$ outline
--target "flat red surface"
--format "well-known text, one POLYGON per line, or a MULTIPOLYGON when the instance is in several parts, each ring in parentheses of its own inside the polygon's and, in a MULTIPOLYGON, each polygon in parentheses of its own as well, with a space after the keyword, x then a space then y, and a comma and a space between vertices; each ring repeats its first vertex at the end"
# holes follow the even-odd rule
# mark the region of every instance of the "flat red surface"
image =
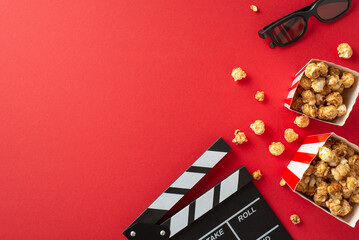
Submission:
POLYGON ((244 164, 251 172, 259 168, 265 175, 256 185, 290 233, 296 239, 357 239, 358 227, 352 228, 338 221, 295 194, 288 188, 279 186, 280 175, 306 135, 333 131, 359 145, 358 127, 359 107, 357 103, 345 126, 340 128, 313 120, 307 129, 300 129, 292 123, 296 114, 282 107, 293 76, 310 58, 322 58, 359 71, 359 27, 357 23, 358 3, 354 0, 349 13, 336 22, 324 24, 312 18, 304 38, 290 47, 269 49, 269 41, 258 38, 257 31, 272 21, 306 5, 312 1, 247 0, 179 1, 158 0, 146 1, 85 0, 73 1, 29 1, 7 0, 1 2, 0 13, 0 134, 0 181, 1 185, 0 210, 0 240, 53 239, 124 239, 121 232, 210 145, 221 135, 234 149, 192 192, 192 197, 201 193, 238 167, 244 164), (269 155, 268 146, 272 141, 284 141, 283 132, 289 126, 300 134, 300 140, 292 144, 285 143, 286 151, 281 157, 269 155), (349 60, 338 59, 336 48, 340 42, 349 42, 354 50, 354 56, 349 60), (250 142, 236 147, 231 142, 235 128, 244 130, 250 142), (263 136, 255 136, 248 125, 258 119, 264 120, 267 130, 263 136), (235 83, 230 75, 232 68, 241 66, 249 75, 245 80, 235 83), (266 102, 260 103, 253 98, 256 90, 265 90, 266 102), (303 222, 295 227, 288 219, 293 212, 301 216, 303 222), (260 11, 254 14, 248 7, 254 3, 260 11))

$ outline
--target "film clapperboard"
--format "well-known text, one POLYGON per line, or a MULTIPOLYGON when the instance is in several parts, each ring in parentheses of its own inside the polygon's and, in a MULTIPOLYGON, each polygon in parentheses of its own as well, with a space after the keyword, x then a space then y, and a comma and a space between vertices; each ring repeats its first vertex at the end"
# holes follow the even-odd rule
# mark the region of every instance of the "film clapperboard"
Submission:
POLYGON ((282 240, 292 239, 263 197, 252 182, 252 177, 244 166, 239 168, 206 192, 166 220, 159 222, 164 215, 230 151, 231 147, 220 137, 208 150, 204 153, 128 227, 123 234, 130 240, 240 240, 271 240, 275 239, 282 240))

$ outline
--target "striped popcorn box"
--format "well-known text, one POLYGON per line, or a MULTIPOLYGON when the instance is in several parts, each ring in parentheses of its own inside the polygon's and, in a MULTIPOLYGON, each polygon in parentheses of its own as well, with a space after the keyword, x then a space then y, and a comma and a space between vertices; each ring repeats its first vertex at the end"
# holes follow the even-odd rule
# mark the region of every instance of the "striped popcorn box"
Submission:
POLYGON ((338 217, 333 215, 325 209, 319 206, 314 202, 295 190, 297 185, 310 165, 312 161, 316 156, 320 147, 324 145, 329 137, 331 137, 337 140, 341 140, 345 142, 357 152, 359 152, 359 147, 351 143, 347 140, 339 136, 334 133, 324 133, 326 134, 315 135, 306 137, 304 141, 292 159, 283 173, 282 177, 293 191, 298 194, 305 199, 309 201, 326 212, 330 215, 347 224, 351 226, 351 227, 355 227, 356 222, 359 220, 359 209, 358 204, 354 204, 353 209, 351 213, 344 217, 338 217))
POLYGON ((343 72, 349 72, 353 74, 356 80, 354 84, 351 88, 345 90, 343 95, 344 103, 347 107, 347 111, 345 115, 336 119, 332 121, 326 121, 316 118, 316 120, 336 125, 340 126, 344 125, 355 103, 359 93, 359 73, 350 69, 341 66, 333 63, 318 59, 312 59, 306 64, 296 73, 287 97, 285 101, 284 106, 290 110, 302 114, 304 114, 293 109, 292 109, 291 105, 297 89, 299 82, 303 75, 306 67, 309 63, 316 62, 325 62, 329 67, 333 67, 337 68, 343 72))

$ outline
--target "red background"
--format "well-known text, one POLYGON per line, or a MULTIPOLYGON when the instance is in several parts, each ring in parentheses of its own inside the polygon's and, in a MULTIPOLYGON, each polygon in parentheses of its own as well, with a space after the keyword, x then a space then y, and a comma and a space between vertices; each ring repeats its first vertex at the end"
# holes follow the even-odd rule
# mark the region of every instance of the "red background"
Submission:
POLYGON ((290 233, 296 239, 356 239, 358 227, 352 228, 338 221, 295 194, 287 187, 279 187, 280 175, 306 135, 332 131, 359 144, 358 127, 359 113, 357 104, 344 128, 313 121, 307 129, 300 129, 292 123, 296 114, 282 107, 294 74, 311 58, 321 58, 358 70, 359 28, 357 21, 358 4, 354 0, 349 13, 336 22, 324 24, 311 17, 307 33, 303 39, 289 47, 269 49, 269 41, 260 39, 257 34, 258 30, 278 18, 311 3, 311 1, 250 0, 176 1, 161 0, 143 1, 94 0, 32 1, 7 0, 1 2, 0 13, 0 134, 0 185, 0 240, 51 239, 124 239, 121 232, 145 209, 210 145, 221 135, 234 148, 223 161, 192 192, 192 197, 201 193, 241 165, 245 165, 250 172, 260 168, 264 175, 256 185, 290 233), (284 141, 283 132, 290 126, 300 134, 300 140, 292 144, 285 143, 286 151, 281 157, 269 155, 268 146, 272 141, 284 141), (354 56, 349 60, 338 59, 336 48, 340 42, 349 42, 354 50, 354 56), (231 142, 235 128, 244 130, 250 142, 236 147, 231 142), (264 120, 267 130, 263 136, 255 136, 248 125, 258 119, 264 120), (249 75, 245 80, 235 83, 230 75, 232 68, 241 66, 249 75), (253 98, 256 90, 265 90, 266 102, 260 103, 253 98), (302 224, 294 226, 288 219, 293 212, 301 216, 302 224), (254 3, 260 11, 254 14, 248 7, 254 3))

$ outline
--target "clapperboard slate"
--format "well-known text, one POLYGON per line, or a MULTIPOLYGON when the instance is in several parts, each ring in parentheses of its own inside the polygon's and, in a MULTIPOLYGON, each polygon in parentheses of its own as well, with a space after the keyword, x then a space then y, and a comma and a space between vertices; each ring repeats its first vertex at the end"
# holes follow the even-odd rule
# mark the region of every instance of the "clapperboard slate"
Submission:
POLYGON ((252 240, 271 240, 275 239, 282 240, 292 239, 291 237, 262 196, 255 186, 252 181, 252 177, 245 167, 243 166, 232 173, 213 187, 169 218, 163 222, 159 222, 162 217, 201 179, 228 153, 231 148, 222 138, 220 138, 199 158, 165 191, 124 231, 124 235, 130 240, 163 240, 167 239, 174 240, 252 240))

